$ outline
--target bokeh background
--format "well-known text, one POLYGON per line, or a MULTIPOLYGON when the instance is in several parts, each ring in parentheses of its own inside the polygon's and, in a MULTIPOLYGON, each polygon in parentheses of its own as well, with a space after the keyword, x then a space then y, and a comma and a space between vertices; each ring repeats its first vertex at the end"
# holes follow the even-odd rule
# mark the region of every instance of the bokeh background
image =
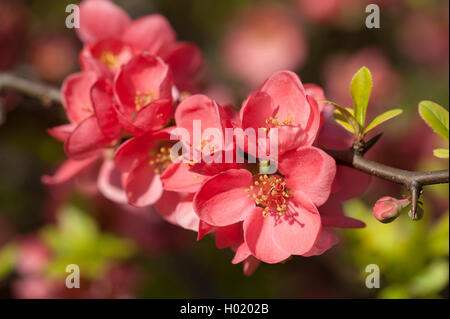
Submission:
MULTIPOLYGON (((306 258, 297 257, 283 264, 263 265, 250 277, 243 276, 241 265, 231 265, 232 251, 216 249, 213 238, 208 237, 196 242, 196 234, 165 223, 151 209, 139 210, 113 204, 97 193, 89 176, 65 187, 47 188, 41 182, 41 176, 54 170, 65 158, 62 145, 46 133, 47 128, 65 123, 64 111, 59 107, 44 107, 40 103, 10 91, 1 93, 0 122, 0 298, 84 297, 91 298, 158 297, 237 298, 448 298, 449 260, 448 185, 427 187, 424 198, 425 217, 419 222, 411 222, 405 212, 392 224, 381 224, 372 217, 371 208, 379 197, 387 195, 401 197, 405 191, 395 185, 374 179, 363 196, 345 203, 346 213, 367 223, 364 229, 339 231, 341 243, 322 256, 306 258), (78 263, 82 271, 82 288, 69 290, 64 288, 65 264, 78 263), (365 285, 367 264, 378 264, 381 271, 381 288, 368 290, 365 285)), ((368 154, 369 158, 401 168, 423 170, 448 168, 448 160, 433 158, 433 148, 445 146, 445 142, 431 131, 419 117, 417 111, 418 102, 427 98, 449 108, 449 2, 445 0, 287 0, 280 1, 240 0, 215 1, 207 0, 117 0, 118 4, 134 18, 156 12, 167 16, 180 38, 198 44, 206 57, 201 76, 204 91, 222 103, 230 103, 238 108, 243 99, 273 72, 282 69, 296 70, 304 83, 313 82, 324 87, 327 98, 345 105, 350 105, 349 83, 352 75, 364 64, 371 70, 374 78, 374 90, 368 112, 369 117, 393 107, 403 108, 405 113, 380 129, 385 133, 380 141, 368 154), (365 28, 365 5, 376 2, 381 8, 381 29, 365 28)), ((40 81, 59 86, 66 75, 78 70, 78 54, 82 46, 74 31, 65 27, 65 6, 73 1, 54 0, 38 1, 0 0, 0 71, 9 71, 40 81)))

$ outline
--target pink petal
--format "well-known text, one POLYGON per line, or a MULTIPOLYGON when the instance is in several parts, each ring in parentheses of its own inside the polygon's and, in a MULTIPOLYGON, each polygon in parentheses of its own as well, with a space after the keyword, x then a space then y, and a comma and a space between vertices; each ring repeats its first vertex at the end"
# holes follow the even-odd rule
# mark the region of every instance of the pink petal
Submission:
POLYGON ((75 124, 66 124, 48 129, 47 131, 51 136, 60 141, 65 142, 72 132, 73 132, 77 125, 75 124))
POLYGON ((187 194, 175 192, 164 191, 161 197, 156 204, 156 207, 158 211, 165 220, 173 224, 189 230, 198 231, 199 227, 199 218, 195 213, 193 207, 193 194, 187 194))
POLYGON ((169 22, 164 16, 157 14, 151 14, 133 21, 127 28, 122 36, 123 41, 142 51, 146 51, 153 55, 164 56, 168 53, 169 48, 176 40, 176 35, 169 22))
POLYGON ((91 116, 80 123, 66 141, 65 144, 65 151, 68 156, 75 159, 79 159, 91 156, 101 151, 101 149, 106 147, 110 145, 111 141, 104 136, 98 124, 98 122, 95 116, 91 116))
POLYGON ((270 118, 275 113, 276 107, 273 103, 272 99, 269 94, 264 92, 258 91, 251 94, 247 100, 243 103, 243 107, 241 108, 240 115, 243 129, 250 127, 256 129, 266 127, 266 120, 270 118))
POLYGON ((323 102, 319 102, 318 100, 325 100, 326 98, 323 89, 319 86, 315 84, 309 83, 308 84, 304 84, 304 87, 306 94, 310 96, 316 100, 318 104, 319 108, 319 112, 323 111, 327 103, 323 102))
POLYGON ((121 130, 118 119, 115 109, 114 105, 112 88, 109 82, 103 79, 96 82, 93 86, 91 90, 91 98, 95 114, 100 127, 104 135, 108 138, 113 140, 118 138, 121 132, 121 130))
POLYGON ((178 42, 171 50, 168 56, 165 60, 170 67, 174 77, 174 81, 177 88, 182 91, 195 92, 196 88, 194 81, 193 81, 195 73, 198 72, 203 63, 202 53, 198 47, 192 44, 184 42, 178 42))
POLYGON ((128 175, 125 184, 126 193, 130 204, 138 207, 142 207, 154 204, 159 200, 163 192, 162 184, 159 175, 155 174, 153 166, 149 165, 148 162, 143 162, 135 165, 135 166, 128 175))
MULTIPOLYGON (((288 206, 288 211, 278 219, 274 226, 273 234, 273 238, 277 245, 285 251, 293 255, 301 255, 309 251, 315 243, 321 230, 321 219, 316 207, 314 205, 306 196, 296 193, 293 199, 288 206)), ((274 218, 270 216, 266 218, 274 218)))
POLYGON ((262 213, 263 209, 259 207, 254 207, 252 212, 245 218, 243 226, 244 228, 244 235, 245 241, 252 255, 263 262, 270 263, 278 263, 288 258, 291 254, 283 250, 274 240, 275 224, 275 220, 272 216, 264 217, 262 213))
POLYGON ((329 197, 333 180, 335 176, 336 168, 334 159, 320 149, 313 147, 303 147, 287 153, 280 159, 279 168, 280 172, 286 176, 287 187, 292 190, 304 192, 317 206, 322 205, 329 197))
POLYGON ((217 128, 221 133, 223 129, 218 105, 212 100, 205 95, 197 94, 189 97, 182 101, 177 107, 174 115, 177 126, 184 128, 189 132, 191 139, 191 145, 197 146, 201 141, 193 141, 194 135, 194 120, 198 120, 201 121, 201 133, 208 128, 217 128))
POLYGON ((114 83, 114 90, 117 98, 122 108, 122 112, 127 116, 131 116, 141 109, 145 107, 151 102, 160 98, 171 99, 171 81, 168 67, 160 58, 151 56, 146 52, 136 56, 123 66, 117 74, 114 83), (135 102, 140 95, 140 104, 135 102))
POLYGON ((133 166, 137 161, 141 162, 149 158, 148 152, 151 147, 156 143, 151 137, 149 133, 148 135, 140 136, 129 139, 120 145, 116 151, 114 157, 115 164, 118 169, 123 172, 127 172, 131 170, 133 166))
POLYGON ((303 254, 304 257, 307 257, 320 255, 324 253, 331 248, 339 243, 339 239, 337 235, 332 229, 328 228, 323 228, 316 243, 315 244, 309 251, 303 254))
POLYGON ((203 175, 198 174, 189 170, 189 164, 181 162, 176 162, 178 163, 173 163, 168 166, 161 175, 161 179, 164 189, 171 191, 186 192, 194 192, 198 191, 203 183, 208 177, 203 175))
POLYGON ((150 131, 154 131, 162 128, 166 124, 170 117, 172 108, 172 101, 169 99, 160 99, 151 103, 146 107, 137 112, 134 120, 132 124, 135 128, 135 132, 142 134, 150 131))
POLYGON ((80 52, 79 56, 79 60, 82 71, 89 71, 93 72, 100 78, 113 79, 113 72, 103 63, 93 56, 90 50, 89 46, 85 45, 80 52))
POLYGON ((313 144, 317 137, 317 135, 319 131, 321 120, 321 115, 319 111, 319 107, 317 102, 312 97, 308 96, 307 95, 307 100, 310 106, 311 112, 309 119, 304 130, 305 131, 307 136, 306 140, 304 144, 306 147, 306 145, 310 146, 313 144))
POLYGON ((82 172, 90 166, 100 158, 97 156, 93 156, 81 160, 77 160, 69 159, 64 162, 52 176, 46 175, 42 176, 42 182, 47 185, 54 185, 64 183, 69 181, 82 172))
MULTIPOLYGON (((120 67, 130 61, 136 52, 130 47, 123 42, 117 39, 110 38, 99 41, 89 48, 90 56, 91 56, 105 66, 113 73, 119 70, 120 67)), ((88 67, 90 65, 89 61, 85 61, 88 67)), ((82 58, 86 57, 86 55, 79 56, 82 58)), ((97 67, 93 68, 98 70, 97 67)))
POLYGON ((239 246, 236 251, 235 255, 232 261, 233 264, 237 264, 245 260, 250 256, 251 256, 251 253, 245 241, 243 241, 239 246))
POLYGON ((207 223, 201 220, 200 219, 199 223, 197 241, 198 241, 201 239, 206 235, 216 230, 218 228, 207 223))
POLYGON ((97 81, 97 75, 93 72, 88 71, 77 73, 67 76, 62 85, 61 89, 62 103, 66 111, 69 121, 73 123, 79 123, 93 114, 93 110, 91 101, 90 92, 92 85, 97 81))
POLYGON ((99 190, 104 196, 114 202, 124 204, 128 202, 126 194, 124 189, 122 186, 122 173, 116 169, 113 161, 105 159, 100 169, 98 178, 97 183, 99 190))
POLYGON ((256 270, 259 266, 260 262, 259 260, 252 256, 249 256, 245 261, 244 259, 243 270, 244 275, 249 276, 251 276, 256 270))
POLYGON ((299 125, 303 128, 306 127, 311 115, 311 107, 306 99, 304 87, 295 73, 287 71, 282 71, 274 74, 263 84, 259 90, 270 95, 273 101, 274 107, 279 107, 278 115, 280 121, 287 119, 292 118, 293 125, 299 125))
POLYGON ((119 36, 131 21, 128 14, 112 2, 104 0, 85 0, 79 5, 80 11, 80 28, 76 29, 79 37, 84 42, 91 44, 103 39, 119 36))
POLYGON ((239 246, 243 241, 243 229, 242 222, 223 227, 219 227, 216 233, 216 247, 219 249, 227 248, 228 247, 234 248, 239 246))
POLYGON ((196 194, 194 200, 194 209, 200 218, 209 224, 215 226, 225 226, 236 223, 243 220, 247 214, 251 212, 255 204, 253 199, 248 197, 245 189, 249 187, 252 183, 252 176, 250 172, 246 170, 239 170, 231 169, 208 179, 196 194))

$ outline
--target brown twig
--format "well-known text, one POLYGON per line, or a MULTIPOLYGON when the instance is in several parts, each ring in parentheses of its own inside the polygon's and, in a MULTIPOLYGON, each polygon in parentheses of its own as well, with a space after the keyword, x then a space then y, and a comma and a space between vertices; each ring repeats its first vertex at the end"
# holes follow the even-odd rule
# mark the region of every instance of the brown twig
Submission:
MULTIPOLYGON (((449 170, 429 171, 418 172, 399 169, 369 160, 363 157, 366 152, 377 142, 381 135, 378 135, 366 142, 360 141, 351 148, 347 150, 326 150, 328 154, 334 158, 338 164, 351 167, 368 174, 399 184, 404 185, 411 193, 412 202, 411 205, 411 215, 413 219, 417 219, 417 207, 419 199, 423 186, 449 182, 449 170)), ((47 85, 38 83, 7 73, 0 73, 0 92, 5 88, 12 89, 32 97, 41 99, 43 103, 50 102, 61 104, 61 96, 59 90, 47 85)))
POLYGON ((24 94, 30 97, 36 98, 42 101, 43 104, 48 106, 52 104, 52 103, 61 104, 61 95, 58 89, 48 85, 25 79, 15 75, 8 73, 4 73, 0 72, 0 93, 5 89, 10 89, 24 94))
POLYGON ((417 208, 419 199, 423 186, 444 183, 449 183, 449 170, 425 171, 408 171, 392 167, 376 162, 367 159, 363 157, 364 153, 369 149, 357 152, 352 148, 347 150, 326 150, 328 154, 334 158, 337 164, 345 165, 366 173, 389 181, 395 183, 403 185, 411 192, 411 215, 413 219, 418 219, 417 208))

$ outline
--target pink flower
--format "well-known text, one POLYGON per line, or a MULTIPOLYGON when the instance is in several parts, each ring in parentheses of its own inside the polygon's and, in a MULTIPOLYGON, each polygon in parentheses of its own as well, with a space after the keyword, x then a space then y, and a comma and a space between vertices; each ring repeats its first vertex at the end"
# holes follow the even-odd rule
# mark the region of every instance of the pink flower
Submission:
POLYGON ((401 210, 405 207, 410 204, 410 199, 408 198, 401 200, 391 197, 387 196, 379 199, 375 204, 373 208, 373 214, 376 219, 383 223, 387 223, 391 222, 399 216, 401 210))
POLYGON ((307 52, 307 43, 301 28, 295 19, 286 8, 281 6, 272 4, 272 5, 252 7, 248 10, 242 13, 238 21, 232 24, 233 26, 229 31, 223 41, 223 47, 224 61, 228 70, 238 77, 246 82, 250 87, 255 87, 274 72, 286 69, 295 69, 302 66, 306 58, 307 52))
POLYGON ((246 169, 231 169, 216 175, 207 180, 196 194, 194 198, 194 208, 200 219, 213 226, 222 227, 243 221, 244 239, 249 252, 258 259, 270 263, 277 263, 287 258, 291 255, 305 255, 314 247, 321 230, 321 219, 316 207, 324 203, 328 198, 335 173, 335 161, 321 150, 313 147, 303 147, 286 154, 279 161, 279 171, 283 176, 278 174, 268 175, 254 175, 246 169))
POLYGON ((77 34, 86 45, 79 56, 83 70, 93 70, 102 76, 113 77, 116 72, 135 55, 144 52, 161 58, 168 64, 172 71, 175 83, 180 90, 197 91, 194 76, 200 68, 203 61, 201 53, 197 46, 184 42, 178 42, 176 34, 165 17, 158 14, 147 15, 132 21, 127 13, 110 1, 104 0, 84 0, 80 5, 80 27, 77 34))
POLYGON ((171 155, 171 147, 176 141, 170 141, 170 128, 154 133, 150 133, 130 139, 121 145, 117 150, 115 154, 115 163, 117 168, 123 172, 123 185, 130 204, 137 206, 145 206, 154 204, 163 196, 163 184, 165 189, 169 191, 190 192, 195 192, 204 179, 204 177, 198 174, 189 171, 189 166, 181 162, 172 162, 171 155))
MULTIPOLYGON (((319 107, 316 101, 313 97, 308 95, 300 80, 296 74, 288 71, 282 71, 273 75, 263 83, 259 90, 251 94, 243 104, 240 113, 241 123, 242 129, 252 128, 257 132, 259 128, 263 128, 267 135, 267 140, 266 145, 269 145, 269 141, 272 136, 271 128, 277 128, 278 132, 278 153, 281 154, 299 147, 312 145, 318 131, 320 123, 320 118, 319 107)), ((258 154, 251 154, 259 157, 265 157, 264 151, 259 144, 257 148, 258 154)), ((252 148, 247 149, 242 145, 238 145, 247 152, 252 148)))
POLYGON ((161 59, 152 56, 146 53, 143 53, 134 57, 120 69, 115 78, 113 91, 117 102, 112 104, 118 115, 118 119, 123 128, 132 134, 139 135, 149 131, 154 131, 162 128, 169 118, 171 114, 172 100, 172 81, 168 67, 161 59))

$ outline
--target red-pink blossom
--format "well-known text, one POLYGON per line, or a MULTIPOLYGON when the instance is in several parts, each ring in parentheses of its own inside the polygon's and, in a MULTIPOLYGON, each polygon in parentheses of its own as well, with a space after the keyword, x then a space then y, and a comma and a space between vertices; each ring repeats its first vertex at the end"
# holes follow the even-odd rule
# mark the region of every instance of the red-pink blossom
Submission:
MULTIPOLYGON (((243 104, 240 112, 240 116, 242 129, 252 128, 256 131, 261 127, 267 134, 267 139, 271 139, 271 129, 276 128, 278 132, 278 153, 280 154, 297 148, 303 146, 311 146, 316 137, 320 123, 320 118, 319 107, 316 101, 313 97, 308 95, 300 80, 296 74, 288 71, 283 71, 274 74, 267 80, 262 85, 259 90, 251 94, 243 104)), ((259 157, 265 157, 264 150, 260 152, 261 148, 259 144, 257 148, 258 154, 251 154, 259 157)), ((242 145, 238 145, 246 151, 250 151, 252 148, 247 149, 242 145)), ((269 145, 268 141, 265 145, 269 145)))
POLYGON ((321 228, 321 219, 316 207, 324 203, 328 198, 335 173, 335 161, 321 150, 313 147, 303 147, 284 155, 279 162, 279 170, 282 175, 277 174, 269 175, 254 175, 246 169, 232 169, 218 174, 206 181, 194 197, 194 208, 200 219, 213 226, 223 227, 243 221, 244 239, 249 251, 258 259, 270 263, 280 262, 292 255, 304 255, 312 249, 318 238, 321 228))
POLYGON ((203 63, 202 55, 198 47, 190 43, 177 41, 177 35, 166 18, 158 13, 144 16, 132 21, 127 13, 110 1, 104 0, 84 0, 80 5, 80 27, 77 32, 85 46, 80 54, 80 60, 83 70, 93 70, 102 76, 113 77, 116 72, 135 55, 144 52, 154 56, 158 56, 166 62, 171 69, 176 86, 179 90, 193 92, 198 91, 195 75, 203 63))

